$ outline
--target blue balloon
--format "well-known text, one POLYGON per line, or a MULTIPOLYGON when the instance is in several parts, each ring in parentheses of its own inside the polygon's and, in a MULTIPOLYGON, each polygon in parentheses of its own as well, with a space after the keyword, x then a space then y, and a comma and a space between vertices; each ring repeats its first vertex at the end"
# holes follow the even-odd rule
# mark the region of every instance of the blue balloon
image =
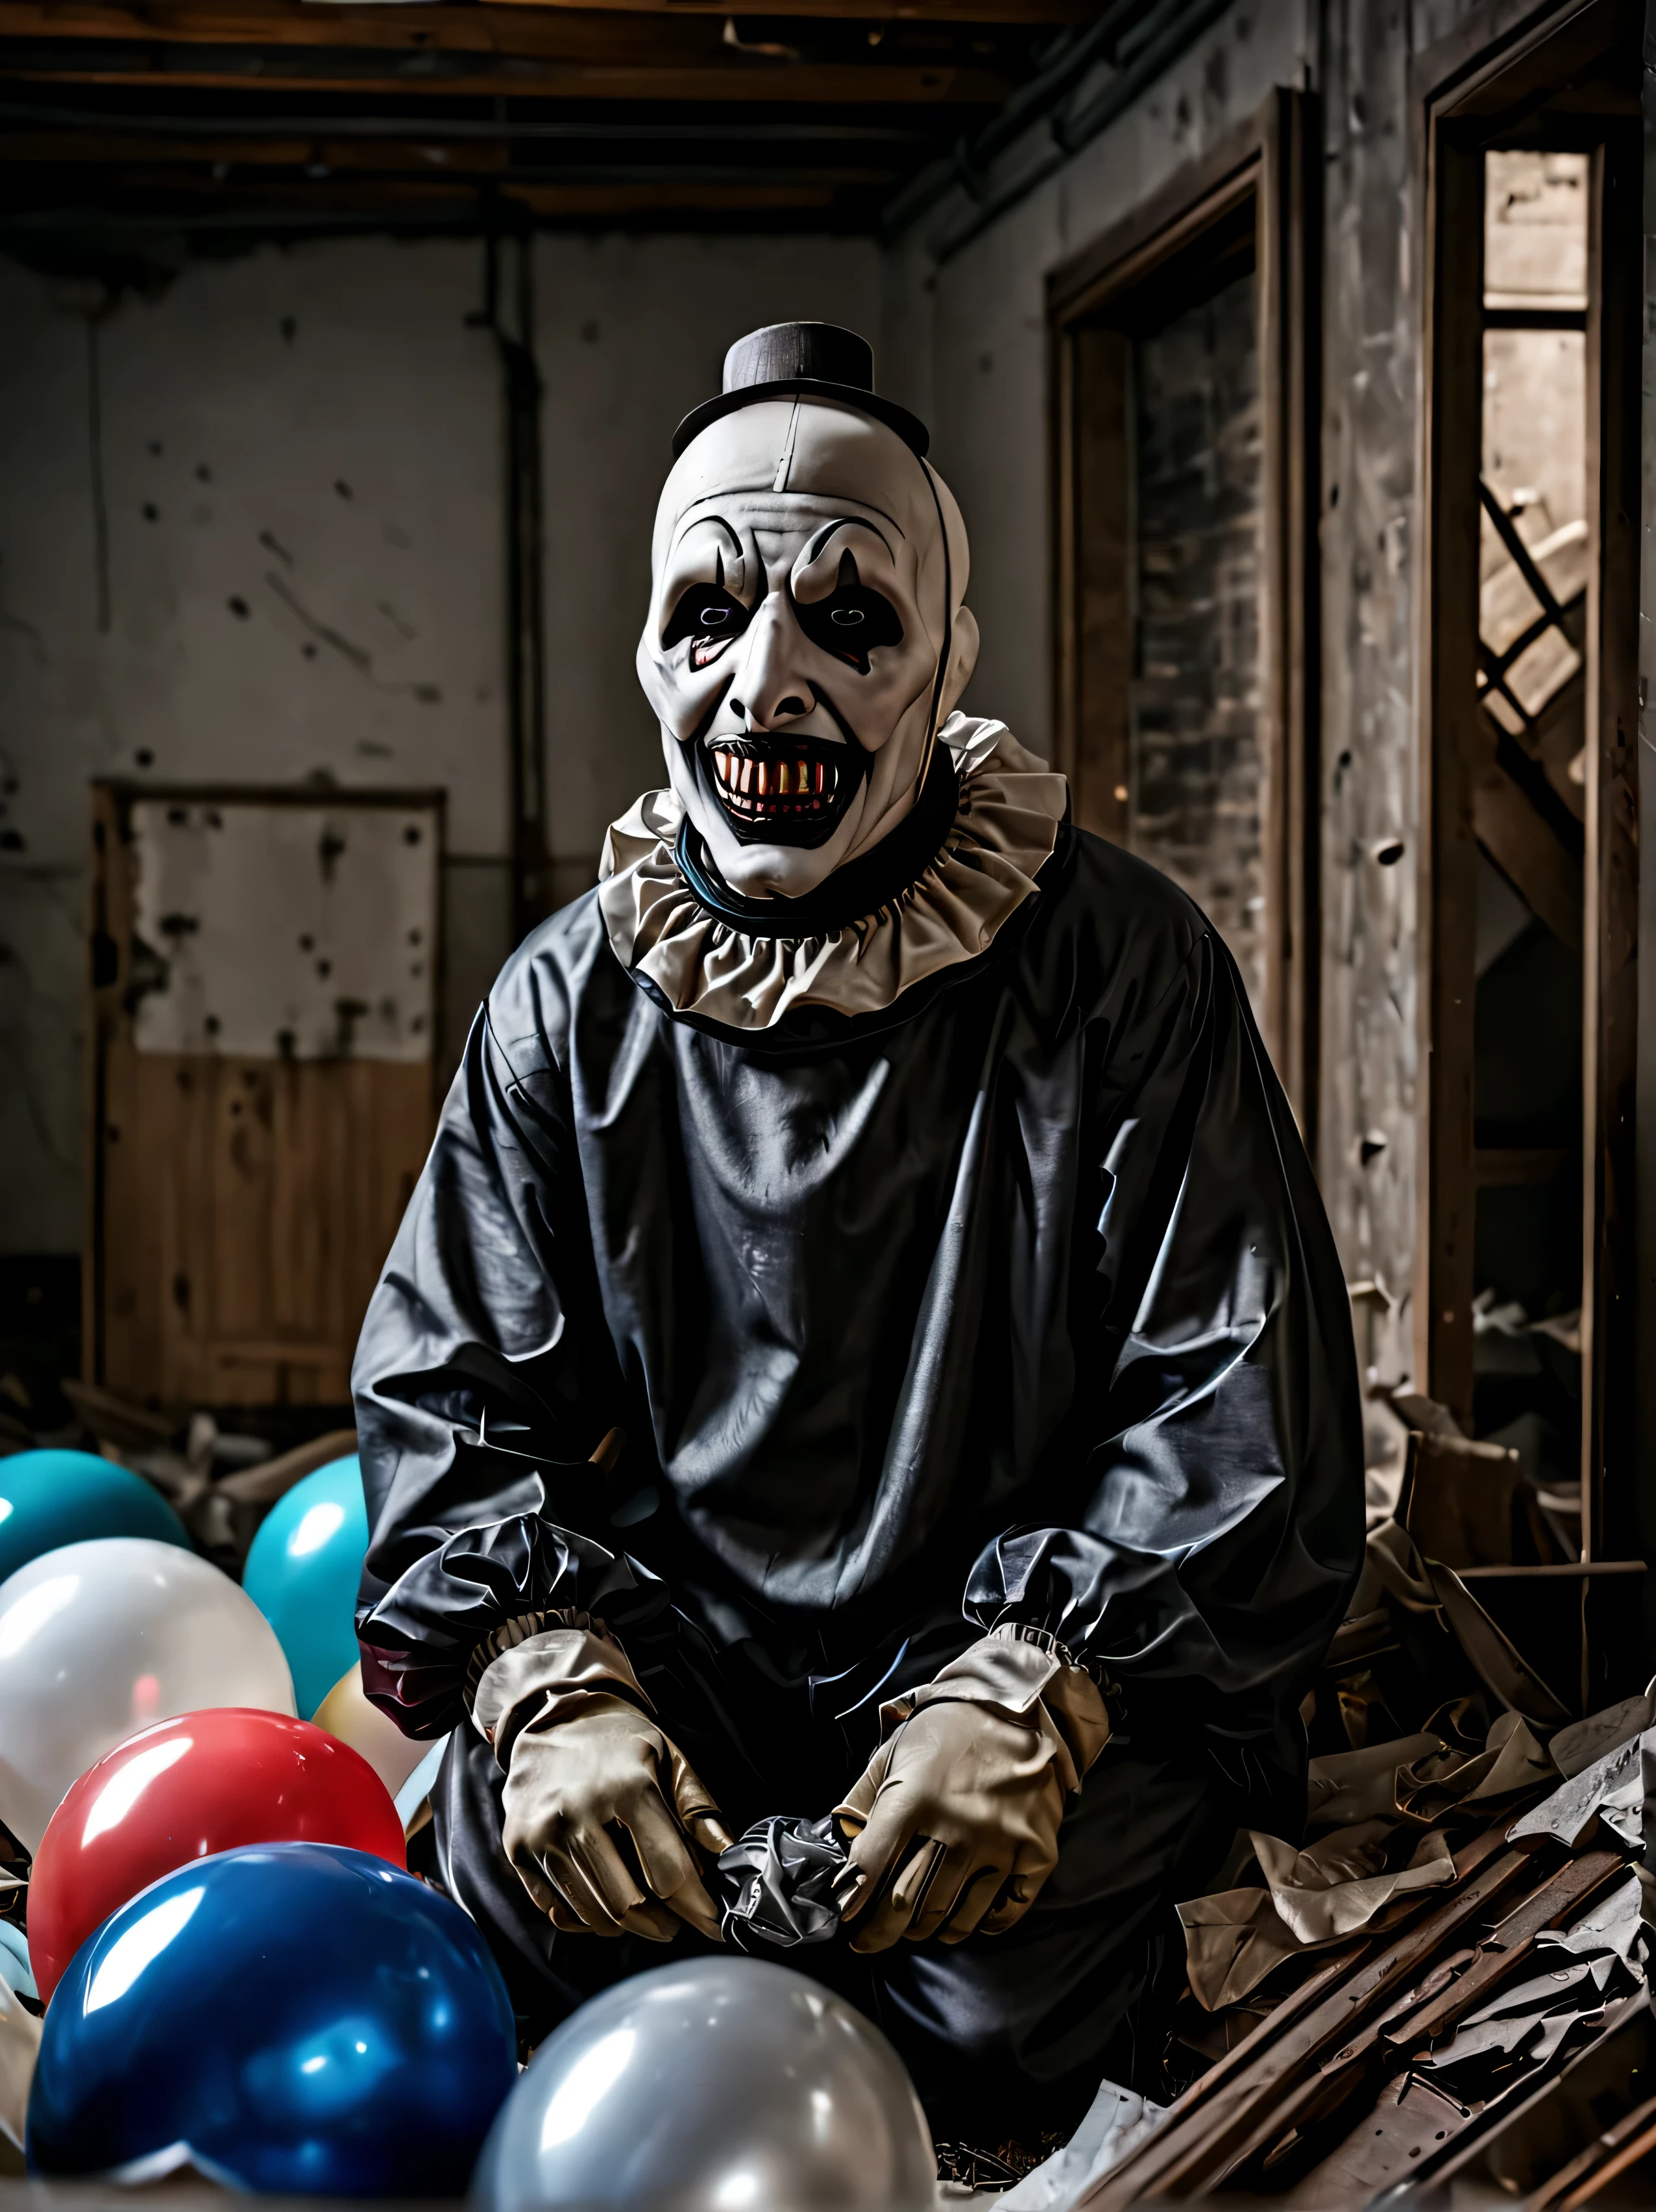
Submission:
POLYGON ((59 2176, 165 2171, 188 2157, 210 2176, 247 2191, 338 2196, 455 2196, 464 2192, 482 2142, 516 2077, 513 2020, 505 1986, 479 1933, 459 1908, 414 1877, 343 1845, 288 1843, 240 1849, 191 1863, 149 1886, 105 1922, 76 1954, 48 2008, 28 2107, 25 2143, 31 2172, 59 2176))
POLYGON ((249 1550, 242 1585, 274 1628, 289 1663, 300 1716, 308 1719, 359 1657, 354 1623, 359 1580, 368 1540, 367 1517, 359 1461, 354 1455, 316 1470, 285 1494, 262 1523, 249 1550))
POLYGON ((92 1454, 71 1449, 45 1449, 23 1451, 0 1460, 0 1583, 43 1553, 76 1542, 112 1537, 141 1537, 190 1548, 190 1540, 178 1516, 149 1482, 125 1468, 92 1454))

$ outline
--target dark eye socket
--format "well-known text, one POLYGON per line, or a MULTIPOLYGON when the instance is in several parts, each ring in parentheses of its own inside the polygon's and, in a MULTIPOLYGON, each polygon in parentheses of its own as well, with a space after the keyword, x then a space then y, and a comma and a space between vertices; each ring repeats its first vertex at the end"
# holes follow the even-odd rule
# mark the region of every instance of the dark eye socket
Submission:
POLYGON ((686 639, 691 640, 691 665, 704 666, 716 648, 743 630, 749 618, 749 611, 735 596, 721 586, 703 582, 689 586, 681 596, 663 632, 664 650, 686 639))
POLYGON ((870 653, 877 648, 900 644, 904 635, 901 623, 893 605, 878 592, 843 574, 835 592, 826 599, 797 605, 799 625, 816 645, 867 673, 870 653))

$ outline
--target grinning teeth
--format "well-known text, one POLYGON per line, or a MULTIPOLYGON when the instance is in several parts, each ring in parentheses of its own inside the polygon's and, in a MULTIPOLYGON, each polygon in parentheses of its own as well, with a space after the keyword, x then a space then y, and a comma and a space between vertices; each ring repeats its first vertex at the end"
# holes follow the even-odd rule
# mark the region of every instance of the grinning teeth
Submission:
POLYGON ((716 750, 712 752, 717 775, 732 809, 749 817, 770 820, 822 811, 825 804, 833 806, 840 779, 840 768, 834 760, 776 760, 716 750))

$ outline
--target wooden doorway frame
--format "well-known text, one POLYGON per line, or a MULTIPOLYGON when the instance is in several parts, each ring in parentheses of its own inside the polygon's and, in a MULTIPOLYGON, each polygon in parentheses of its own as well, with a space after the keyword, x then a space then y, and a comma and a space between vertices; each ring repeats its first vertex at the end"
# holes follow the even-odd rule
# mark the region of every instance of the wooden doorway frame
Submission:
POLYGON ((1591 554, 1586 615, 1583 1000, 1582 1563, 1635 1550, 1634 1147, 1637 976, 1637 636, 1639 488, 1637 305, 1643 154, 1636 110, 1621 115, 1592 93, 1593 69, 1641 20, 1634 0, 1570 0, 1503 36, 1501 9, 1481 9, 1411 73, 1422 198, 1423 339, 1420 503, 1424 526, 1416 603, 1420 800, 1418 945, 1419 1124, 1415 1320, 1418 1385, 1471 1428, 1477 1175, 1473 1115, 1476 808, 1489 750, 1477 697, 1478 479, 1465 457, 1482 451, 1483 152, 1495 144, 1544 144, 1591 155, 1586 368, 1591 554))
POLYGON ((1133 301, 1253 205, 1253 259, 1259 283, 1263 434, 1260 638, 1261 826, 1266 890, 1264 1036, 1309 1144, 1314 1146, 1317 1082, 1319 628, 1318 616, 1319 143, 1313 96, 1285 88, 1273 92, 1254 115, 1115 227, 1050 274, 1047 285, 1056 627, 1054 728, 1078 823, 1119 842, 1126 832, 1125 650, 1131 621, 1124 563, 1097 519, 1119 500, 1127 462, 1123 418, 1099 351, 1128 324, 1133 301))

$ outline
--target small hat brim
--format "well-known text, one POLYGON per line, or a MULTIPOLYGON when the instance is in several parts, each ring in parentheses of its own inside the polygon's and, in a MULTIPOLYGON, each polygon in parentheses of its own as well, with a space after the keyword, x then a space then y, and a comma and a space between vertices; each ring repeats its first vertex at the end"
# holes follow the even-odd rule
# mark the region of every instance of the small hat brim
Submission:
POLYGON ((857 386, 802 377, 744 386, 710 399, 687 414, 677 426, 671 445, 675 461, 692 441, 713 422, 745 406, 768 399, 795 396, 840 401, 882 422, 895 433, 919 459, 924 459, 929 447, 929 431, 918 417, 894 402, 857 386))

